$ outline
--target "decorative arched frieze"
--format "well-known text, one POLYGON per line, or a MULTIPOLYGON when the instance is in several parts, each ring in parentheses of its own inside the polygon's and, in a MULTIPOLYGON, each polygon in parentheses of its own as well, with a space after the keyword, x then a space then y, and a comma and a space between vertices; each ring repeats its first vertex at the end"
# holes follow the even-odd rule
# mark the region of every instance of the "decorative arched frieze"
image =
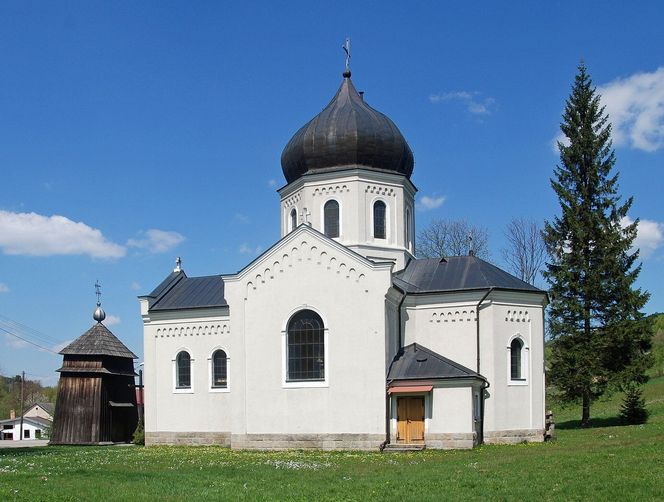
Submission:
POLYGON ((429 322, 435 323, 446 322, 472 322, 476 321, 474 309, 457 310, 445 309, 435 310, 430 317, 429 322))
POLYGON ((184 326, 174 326, 159 328, 156 331, 155 338, 176 338, 199 336, 208 336, 230 334, 230 327, 228 323, 217 323, 215 324, 199 324, 184 326))
POLYGON ((511 322, 530 322, 529 312, 526 310, 508 310, 504 321, 511 322))

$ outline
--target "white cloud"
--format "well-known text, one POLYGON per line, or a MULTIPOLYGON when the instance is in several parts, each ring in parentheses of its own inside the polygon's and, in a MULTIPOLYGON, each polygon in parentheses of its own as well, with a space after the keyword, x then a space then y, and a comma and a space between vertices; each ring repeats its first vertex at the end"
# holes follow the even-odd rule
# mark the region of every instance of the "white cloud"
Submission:
POLYGON ((130 286, 130 289, 134 291, 137 291, 142 289, 142 287, 138 282, 134 281, 133 281, 130 286))
POLYGON ((106 326, 110 326, 117 325, 121 323, 121 318, 117 316, 113 315, 107 315, 104 321, 103 321, 106 326))
POLYGON ((146 250, 152 253, 163 253, 175 247, 184 241, 185 237, 177 232, 173 231, 166 231, 155 229, 150 229, 144 232, 141 232, 141 237, 136 239, 129 239, 127 242, 127 246, 146 250))
POLYGON ((271 188, 273 188, 277 186, 277 181, 275 179, 272 179, 268 180, 268 186, 271 188))
POLYGON ((233 220, 235 223, 246 224, 250 222, 250 218, 247 216, 241 213, 235 213, 233 217, 233 220))
POLYGON ((22 349, 28 347, 29 345, 28 343, 5 332, 4 336, 6 345, 14 349, 22 349))
POLYGON ((417 208, 423 211, 426 211, 438 208, 443 204, 445 200, 445 196, 432 197, 424 196, 418 199, 417 208))
POLYGON ((597 91, 602 97, 602 103, 605 107, 613 126, 612 137, 616 146, 626 145, 636 149, 652 152, 664 147, 664 65, 653 72, 637 73, 624 78, 619 78, 598 87, 597 91))
POLYGON ((245 243, 244 243, 239 247, 238 251, 240 254, 257 255, 262 251, 262 247, 260 246, 256 246, 254 247, 250 246, 245 243))
POLYGON ((45 216, 34 213, 17 213, 0 210, 0 247, 6 255, 16 255, 46 256, 57 255, 88 255, 95 258, 118 258, 125 255, 126 249, 122 246, 114 243, 105 238, 100 231, 80 222, 75 222, 63 216, 57 215, 45 216))
POLYGON ((7 284, 3 283, 0 283, 0 294, 5 293, 9 293, 10 291, 10 289, 7 284))
POLYGON ((57 353, 59 352, 71 343, 73 342, 73 339, 71 339, 63 342, 52 347, 52 350, 57 353))
POLYGON ((482 97, 480 92, 456 91, 447 93, 431 94, 429 97, 429 101, 434 104, 436 104, 447 101, 457 101, 463 104, 468 112, 474 115, 489 115, 493 110, 496 101, 490 97, 482 97))
MULTIPOLYGON (((640 219, 637 229, 637 236, 633 243, 633 247, 640 249, 640 256, 645 259, 651 256, 654 252, 661 244, 664 239, 664 224, 652 220, 640 219)), ((621 220, 622 227, 630 225, 634 222, 628 215, 621 220)))

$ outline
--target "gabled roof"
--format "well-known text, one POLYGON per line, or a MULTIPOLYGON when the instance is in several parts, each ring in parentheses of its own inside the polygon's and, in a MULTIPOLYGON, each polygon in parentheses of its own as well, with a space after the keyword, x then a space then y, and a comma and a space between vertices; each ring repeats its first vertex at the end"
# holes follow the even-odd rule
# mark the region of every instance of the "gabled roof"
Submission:
POLYGON ((476 372, 457 363, 417 343, 413 343, 401 349, 397 354, 391 363, 387 378, 389 380, 438 379, 478 378, 484 380, 486 379, 476 372))
MULTIPOLYGON (((25 417, 24 415, 23 419, 24 423, 27 422, 31 422, 34 424, 41 426, 48 426, 52 425, 52 421, 50 420, 39 417, 25 417)), ((17 418, 12 419, 8 419, 0 420, 0 424, 11 424, 9 423, 19 424, 21 420, 20 416, 15 417, 17 418)))
POLYGON ((53 403, 41 402, 37 402, 39 403, 34 403, 25 410, 24 414, 35 407, 38 406, 51 415, 53 415, 54 411, 54 405, 53 403))
POLYGON ((157 311, 228 306, 224 296, 224 283, 221 275, 194 277, 188 278, 183 271, 171 273, 153 292, 147 295, 150 311, 157 311))
POLYGON ((452 256, 445 258, 421 259, 411 260, 404 270, 396 273, 393 277, 393 282, 395 286, 406 293, 428 293, 486 289, 492 288, 499 289, 541 293, 545 292, 523 281, 503 270, 475 256, 452 256))
POLYGON ((61 355, 103 355, 128 358, 137 359, 137 356, 132 352, 100 322, 98 322, 82 335, 59 352, 61 355))

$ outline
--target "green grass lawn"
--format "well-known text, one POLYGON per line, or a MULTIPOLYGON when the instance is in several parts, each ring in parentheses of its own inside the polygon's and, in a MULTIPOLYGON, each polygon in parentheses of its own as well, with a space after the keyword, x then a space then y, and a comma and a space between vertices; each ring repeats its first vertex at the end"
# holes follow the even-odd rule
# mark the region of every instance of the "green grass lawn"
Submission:
POLYGON ((176 500, 193 499, 232 500, 241 499, 314 500, 443 500, 447 499, 536 500, 664 500, 664 378, 658 378, 647 384, 645 395, 651 414, 648 424, 641 426, 617 426, 615 419, 621 400, 620 395, 595 404, 591 411, 597 426, 584 430, 576 428, 579 409, 554 409, 559 428, 556 442, 510 446, 483 446, 470 451, 429 451, 399 454, 356 452, 238 452, 216 447, 54 447, 0 450, 0 500, 139 500, 143 499, 176 500))

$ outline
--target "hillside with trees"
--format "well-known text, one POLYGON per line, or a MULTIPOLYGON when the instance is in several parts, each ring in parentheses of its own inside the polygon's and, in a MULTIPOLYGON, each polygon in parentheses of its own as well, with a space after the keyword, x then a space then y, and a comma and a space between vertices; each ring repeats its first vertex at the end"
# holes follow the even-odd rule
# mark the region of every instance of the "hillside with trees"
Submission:
MULTIPOLYGON (((21 407, 21 376, 17 375, 13 377, 0 376, 0 419, 4 419, 8 418, 12 409, 16 411, 17 417, 20 413, 21 407)), ((26 379, 24 385, 24 410, 36 403, 41 402, 55 403, 57 392, 57 387, 45 387, 38 381, 26 379)))

